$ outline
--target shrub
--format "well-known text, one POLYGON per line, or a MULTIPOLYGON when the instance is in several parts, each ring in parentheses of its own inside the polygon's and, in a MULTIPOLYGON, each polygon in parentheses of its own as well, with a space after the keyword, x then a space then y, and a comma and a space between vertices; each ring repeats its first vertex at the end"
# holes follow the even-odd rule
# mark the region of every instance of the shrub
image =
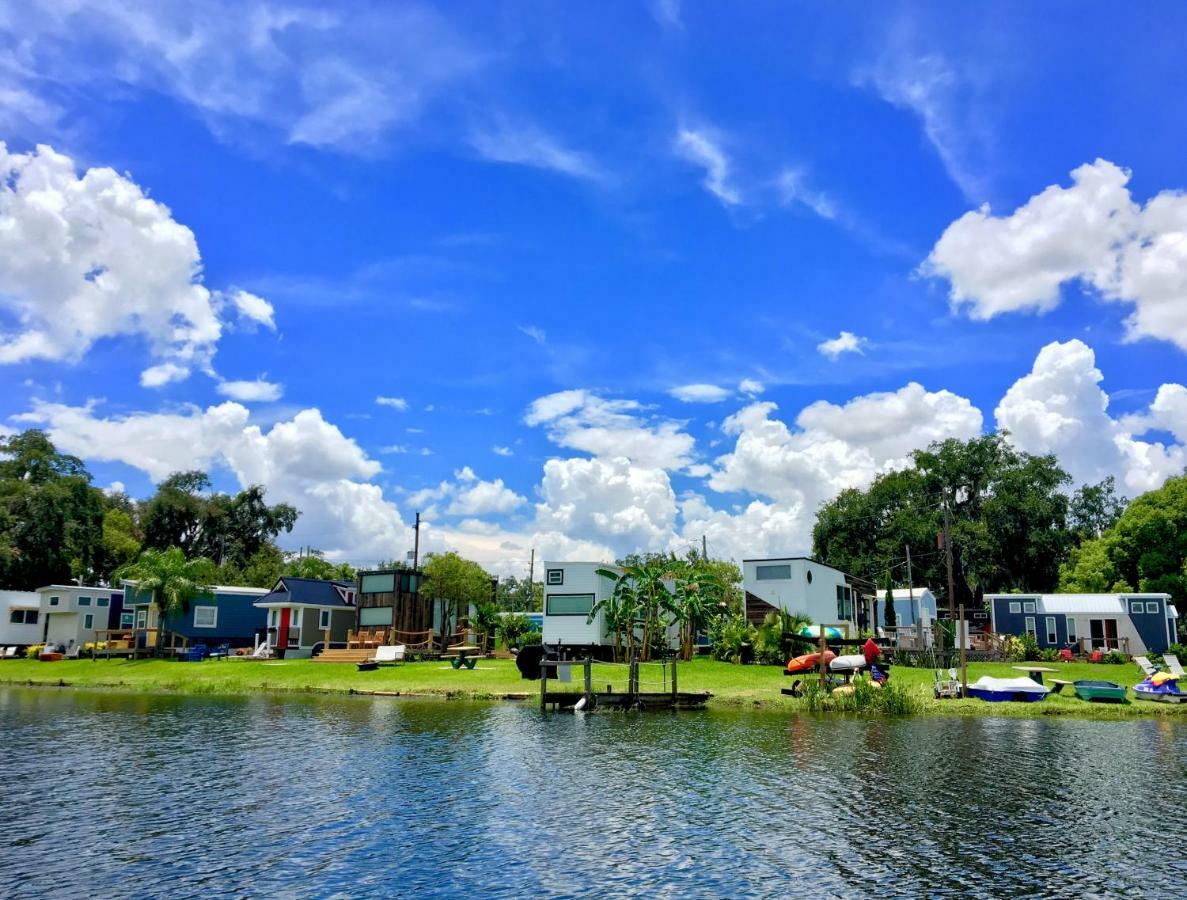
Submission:
POLYGON ((895 648, 893 652, 892 663, 896 666, 911 668, 915 667, 917 656, 910 651, 899 648, 895 648))
POLYGON ((1181 662, 1187 662, 1187 646, 1179 643, 1169 645, 1165 653, 1174 655, 1179 658, 1181 662))
POLYGON ((711 655, 715 660, 739 663, 743 645, 754 642, 754 630, 742 615, 736 616, 726 616, 716 620, 711 624, 709 632, 712 643, 711 655))
POLYGON ((516 614, 502 616, 497 628, 498 636, 507 649, 524 646, 523 642, 526 635, 534 630, 532 621, 525 614, 516 614))
POLYGON ((1039 661, 1044 662, 1059 662, 1061 658, 1059 650, 1052 648, 1044 648, 1039 651, 1039 661))
POLYGON ((1104 655, 1102 662, 1115 665, 1124 664, 1128 662, 1129 658, 1124 654, 1118 651, 1111 651, 1104 655))
POLYGON ((1040 657, 1040 652, 1035 637, 1029 633, 1019 636, 1007 637, 1004 643, 1004 653, 1007 661, 1014 662, 1037 661, 1040 657))
POLYGON ((804 706, 810 711, 817 712, 828 711, 891 715, 912 715, 920 710, 920 698, 907 687, 891 682, 884 683, 880 688, 875 686, 870 679, 859 675, 852 680, 853 690, 842 693, 830 692, 814 679, 805 681, 803 695, 804 706))
POLYGON ((523 635, 520 642, 520 648, 529 646, 538 645, 542 642, 542 632, 532 630, 523 635))
POLYGON ((756 661, 765 664, 783 664, 784 660, 783 639, 784 625, 782 617, 776 612, 770 612, 764 619, 762 625, 758 627, 753 641, 754 645, 756 661))
POLYGON ((38 659, 43 648, 43 645, 31 645, 26 649, 25 654, 26 658, 31 660, 38 659))

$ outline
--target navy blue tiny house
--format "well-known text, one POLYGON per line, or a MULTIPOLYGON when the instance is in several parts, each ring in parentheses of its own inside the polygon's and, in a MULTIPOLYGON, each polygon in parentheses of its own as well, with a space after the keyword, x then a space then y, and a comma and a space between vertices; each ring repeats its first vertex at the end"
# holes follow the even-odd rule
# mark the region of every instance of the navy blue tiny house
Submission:
POLYGON ((1117 650, 1134 655, 1149 653, 1163 653, 1176 638, 1178 613, 1167 594, 1050 594, 1044 595, 985 595, 990 608, 992 630, 997 633, 1018 636, 1031 633, 1040 648, 1072 648, 1081 652, 1096 650, 1117 650))
MULTIPOLYGON (((269 592, 265 589, 234 586, 215 586, 210 593, 192 602, 186 610, 170 614, 165 621, 165 631, 186 637, 191 644, 201 644, 211 647, 227 645, 233 648, 254 647, 266 633, 267 612, 253 605, 269 592)), ((125 611, 132 611, 134 618, 133 627, 138 630, 157 628, 157 613, 148 592, 141 592, 131 583, 125 583, 125 611)))

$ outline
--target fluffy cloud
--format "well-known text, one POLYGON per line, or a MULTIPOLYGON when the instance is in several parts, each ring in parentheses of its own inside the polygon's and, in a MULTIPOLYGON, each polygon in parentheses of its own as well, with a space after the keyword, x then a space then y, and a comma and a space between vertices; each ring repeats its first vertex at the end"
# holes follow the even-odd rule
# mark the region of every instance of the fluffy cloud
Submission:
POLYGON ((404 398, 384 396, 377 396, 374 401, 378 405, 388 407, 400 411, 406 411, 408 408, 408 403, 404 398))
POLYGON ((396 506, 383 497, 382 489, 369 481, 379 473, 381 467, 315 409, 306 409, 266 430, 249 423, 250 412, 239 403, 227 402, 202 410, 194 408, 177 413, 137 413, 125 416, 101 417, 93 405, 75 407, 59 404, 36 404, 33 412, 22 417, 46 427, 55 443, 65 451, 96 460, 122 462, 139 469, 157 482, 176 470, 224 468, 232 472, 241 486, 260 484, 267 488, 270 500, 290 502, 303 512, 290 539, 295 543, 312 543, 331 555, 362 559, 389 558, 409 545, 409 535, 396 506))
POLYGON ((1127 186, 1131 173, 1100 158, 1071 172, 1072 187, 1050 186, 1006 217, 993 216, 987 206, 966 214, 948 226, 922 267, 924 273, 949 280, 953 308, 967 307, 972 318, 987 319, 1002 313, 1031 310, 1042 312, 1059 305, 1061 285, 1075 280, 1098 291, 1105 299, 1134 305, 1126 323, 1128 339, 1148 337, 1169 340, 1187 350, 1187 197, 1178 192, 1161 192, 1143 207, 1134 201, 1127 186))
POLYGON ((241 319, 270 329, 275 331, 274 309, 268 301, 252 293, 242 290, 237 290, 231 294, 231 301, 237 310, 241 319))
POLYGON ((732 396, 732 391, 727 388, 712 384, 700 383, 694 383, 675 387, 669 390, 669 394, 676 399, 686 403, 715 403, 723 401, 732 396))
POLYGON ((647 416, 644 407, 636 401, 604 399, 586 390, 576 389, 551 394, 537 399, 530 406, 524 418, 526 425, 547 427, 549 439, 560 446, 585 452, 597 457, 625 457, 643 468, 680 469, 690 464, 695 440, 682 429, 681 423, 647 416))
POLYGON ((834 361, 845 353, 854 352, 859 354, 863 352, 862 348, 867 340, 848 331, 843 331, 835 338, 826 340, 817 345, 818 352, 834 361))
POLYGON ((503 514, 513 511, 526 503, 526 499, 506 487, 502 479, 491 481, 481 481, 468 466, 458 474, 459 484, 452 501, 446 511, 452 515, 475 516, 493 514, 503 514))
POLYGON ((609 543, 618 553, 640 548, 649 549, 662 548, 668 543, 676 521, 676 499, 667 475, 662 469, 632 465, 630 460, 621 458, 547 460, 539 490, 542 502, 537 505, 537 528, 541 531, 554 531, 580 540, 609 543))
POLYGON ((686 534, 695 534, 692 528, 715 529, 720 541, 734 527, 740 537, 763 535, 765 552, 805 552, 817 508, 844 488, 865 486, 879 473, 908 464, 910 451, 948 437, 969 438, 981 432, 982 414, 966 399, 947 391, 929 392, 913 382, 898 391, 860 396, 841 406, 821 401, 804 408, 795 419, 795 430, 771 416, 778 408, 771 402, 752 403, 724 421, 722 429, 737 439, 733 450, 717 460, 717 467, 708 480, 710 487, 719 492, 739 492, 765 498, 775 503, 753 503, 738 516, 710 510, 702 502, 688 507, 699 527, 686 520, 686 534), (771 544, 776 539, 787 542, 781 551, 771 544))
POLYGON ((736 206, 742 202, 741 194, 731 182, 730 162, 715 136, 705 130, 681 129, 676 136, 675 147, 677 154, 689 162, 702 168, 705 172, 703 187, 727 206, 736 206))
POLYGON ((283 394, 283 387, 279 384, 261 379, 256 380, 226 381, 220 383, 217 388, 219 394, 233 400, 245 403, 256 402, 273 402, 279 400, 283 394))
POLYGON ((755 379, 747 378, 741 381, 738 386, 739 392, 751 397, 761 395, 765 390, 765 386, 762 382, 755 379))
POLYGON ((1052 343, 1041 349, 1030 372, 1016 381, 1007 392, 995 411, 998 426, 1011 432, 1011 441, 1021 450, 1037 454, 1055 454, 1077 483, 1094 483, 1112 474, 1132 494, 1159 487, 1167 477, 1182 470, 1187 461, 1183 445, 1187 440, 1187 389, 1175 383, 1162 386, 1148 412, 1116 419, 1108 415, 1108 396, 1099 386, 1104 377, 1096 367, 1094 351, 1079 340, 1052 343), (1179 443, 1171 446, 1139 439, 1151 428, 1170 431, 1179 443))
MULTIPOLYGON (((109 168, 91 168, 79 176, 71 159, 44 145, 27 154, 14 154, 0 141, 0 303, 14 312, 19 328, 0 337, 0 364, 37 359, 75 361, 101 339, 128 335, 142 337, 160 362, 144 372, 141 383, 156 387, 185 377, 192 368, 208 369, 223 328, 218 312, 227 300, 201 284, 201 258, 192 230, 174 220, 168 208, 149 198, 137 184, 109 168)), ((261 321, 267 301, 239 292, 231 300, 242 313, 261 321)))

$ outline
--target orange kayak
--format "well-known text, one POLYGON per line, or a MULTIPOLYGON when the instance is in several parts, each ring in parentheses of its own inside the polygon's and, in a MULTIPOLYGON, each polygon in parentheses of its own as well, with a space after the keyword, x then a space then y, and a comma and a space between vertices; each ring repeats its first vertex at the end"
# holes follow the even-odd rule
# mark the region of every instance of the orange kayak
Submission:
MULTIPOLYGON (((821 655, 818 651, 808 654, 796 657, 789 661, 786 668, 787 673, 792 673, 804 671, 811 671, 819 668, 821 655)), ((826 650, 824 654, 824 662, 826 666, 834 659, 836 658, 836 654, 830 650, 826 650)))

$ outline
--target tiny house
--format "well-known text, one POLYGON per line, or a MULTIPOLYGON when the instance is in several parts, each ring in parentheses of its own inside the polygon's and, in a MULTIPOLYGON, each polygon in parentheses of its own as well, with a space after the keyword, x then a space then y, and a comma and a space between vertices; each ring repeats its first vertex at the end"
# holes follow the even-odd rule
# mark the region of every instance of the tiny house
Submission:
POLYGON ((124 616, 123 591, 106 587, 79 585, 49 585, 38 589, 41 625, 40 643, 64 647, 68 650, 75 646, 83 646, 96 640, 96 631, 120 627, 124 616))
POLYGON ((19 646, 25 647, 39 643, 41 639, 41 598, 37 592, 0 590, 0 647, 19 646))
MULTIPOLYGON (((164 631, 186 638, 189 643, 210 646, 228 645, 233 648, 254 647, 264 637, 266 625, 266 612, 256 607, 254 603, 270 592, 266 589, 238 586, 213 586, 208 593, 191 602, 187 608, 169 614, 164 623, 164 631)), ((160 627, 158 611, 149 593, 138 590, 134 582, 125 581, 126 607, 132 613, 130 626, 112 626, 133 628, 137 633, 137 648, 150 649, 155 646, 160 627)))
POLYGON ((268 643, 281 656, 287 658, 308 658, 327 648, 327 634, 330 645, 346 646, 348 634, 354 627, 356 616, 356 585, 352 582, 342 582, 282 576, 270 592, 255 601, 255 606, 266 611, 268 643))
MULTIPOLYGON (((560 647, 593 650, 597 656, 605 656, 614 642, 613 636, 608 630, 603 612, 599 609, 591 619, 590 615, 595 606, 613 595, 618 576, 623 570, 616 565, 594 562, 546 562, 544 566, 544 608, 542 620, 542 643, 550 648, 560 647), (613 577, 603 573, 616 573, 613 577)), ((668 636, 670 649, 679 647, 678 630, 673 625, 668 636)))
POLYGON ((1130 654, 1161 653, 1174 641, 1177 633, 1178 612, 1166 593, 1120 593, 1116 594, 1000 594, 986 595, 992 630, 997 633, 1017 636, 1031 634, 1040 648, 1061 648, 1070 646, 1080 650, 1119 650, 1130 654))
POLYGON ((773 610, 806 615, 815 623, 825 625, 848 624, 853 634, 871 623, 876 592, 874 584, 807 557, 788 557, 784 558, 743 560, 743 580, 745 595, 745 615, 751 623, 757 625, 773 610))

